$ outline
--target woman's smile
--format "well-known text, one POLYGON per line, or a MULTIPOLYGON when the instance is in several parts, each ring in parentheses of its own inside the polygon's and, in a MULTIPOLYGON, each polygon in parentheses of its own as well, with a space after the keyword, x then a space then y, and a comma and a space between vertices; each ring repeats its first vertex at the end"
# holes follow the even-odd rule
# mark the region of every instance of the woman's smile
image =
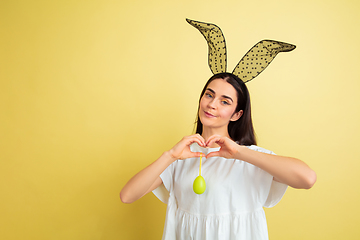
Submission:
POLYGON ((206 117, 211 118, 215 118, 216 116, 206 111, 204 111, 206 117))

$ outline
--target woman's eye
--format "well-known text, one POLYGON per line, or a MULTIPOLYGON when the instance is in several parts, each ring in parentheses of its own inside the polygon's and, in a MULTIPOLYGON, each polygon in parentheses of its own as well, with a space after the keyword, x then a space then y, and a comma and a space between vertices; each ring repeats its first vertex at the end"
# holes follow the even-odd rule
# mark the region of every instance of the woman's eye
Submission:
POLYGON ((230 103, 229 102, 224 100, 224 101, 221 102, 225 105, 230 105, 230 103))
POLYGON ((212 94, 208 93, 205 93, 205 96, 212 98, 213 97, 212 94))

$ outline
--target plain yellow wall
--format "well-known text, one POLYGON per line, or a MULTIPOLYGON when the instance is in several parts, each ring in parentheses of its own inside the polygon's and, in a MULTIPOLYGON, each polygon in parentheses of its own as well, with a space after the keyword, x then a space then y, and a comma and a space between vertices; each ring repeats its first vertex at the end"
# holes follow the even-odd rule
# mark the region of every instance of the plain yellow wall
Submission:
POLYGON ((20 239, 161 239, 166 206, 150 194, 130 205, 122 204, 119 198, 119 191, 130 177, 150 163, 184 136, 192 133, 199 94, 203 85, 211 75, 207 62, 207 45, 200 33, 186 22, 185 18, 215 23, 223 29, 228 49, 228 72, 232 70, 248 49, 261 39, 273 39, 296 44, 298 49, 290 53, 281 53, 261 75, 248 84, 252 99, 254 123, 260 146, 270 149, 278 154, 297 157, 308 163, 318 174, 318 181, 311 191, 289 189, 279 205, 266 211, 271 239, 360 239, 359 221, 360 119, 360 73, 358 65, 360 61, 360 3, 354 0, 255 1, 164 1, 116 1, 104 0, 82 1, 13 1, 5 0, 0 2, 0 237, 5 240, 20 239))

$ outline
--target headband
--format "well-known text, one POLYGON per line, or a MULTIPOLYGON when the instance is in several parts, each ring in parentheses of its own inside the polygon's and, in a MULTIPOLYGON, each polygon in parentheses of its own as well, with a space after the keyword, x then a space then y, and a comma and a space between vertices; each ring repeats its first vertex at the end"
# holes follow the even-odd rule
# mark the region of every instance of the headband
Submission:
MULTIPOLYGON (((297 46, 290 44, 272 40, 262 40, 252 47, 243 57, 231 73, 237 76, 245 83, 256 77, 269 65, 279 52, 288 52, 294 50, 297 46)), ((199 30, 206 40, 209 48, 208 55, 208 64, 213 74, 226 72, 227 60, 226 45, 224 36, 220 28, 213 24, 186 19, 187 22, 199 30)))

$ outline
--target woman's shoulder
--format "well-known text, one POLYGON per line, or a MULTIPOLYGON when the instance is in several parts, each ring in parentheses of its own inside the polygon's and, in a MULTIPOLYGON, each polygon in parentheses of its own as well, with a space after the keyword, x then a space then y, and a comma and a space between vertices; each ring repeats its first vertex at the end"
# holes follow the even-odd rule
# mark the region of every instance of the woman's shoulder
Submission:
POLYGON ((275 154, 273 151, 260 147, 256 145, 252 145, 248 146, 245 146, 252 150, 264 153, 271 154, 275 154))

